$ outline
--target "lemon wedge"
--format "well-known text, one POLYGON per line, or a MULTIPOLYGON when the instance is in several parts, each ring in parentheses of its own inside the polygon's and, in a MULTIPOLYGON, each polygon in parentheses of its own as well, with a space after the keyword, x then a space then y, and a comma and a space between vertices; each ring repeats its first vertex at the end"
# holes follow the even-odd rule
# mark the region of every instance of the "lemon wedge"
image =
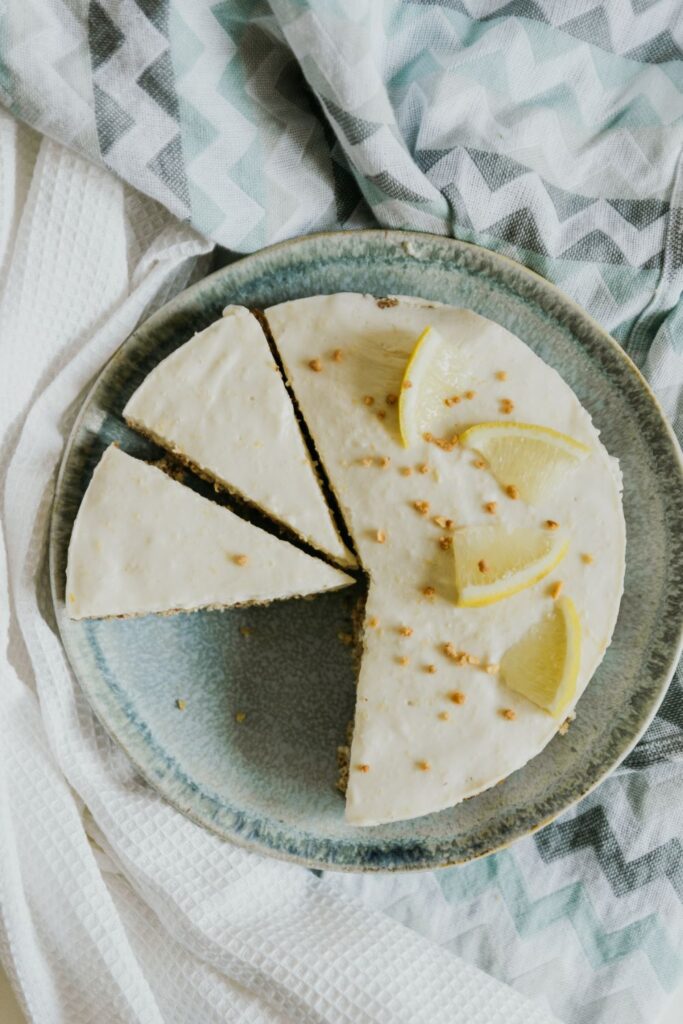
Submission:
POLYGON ((469 377, 459 347, 445 340, 435 328, 427 327, 419 336, 406 366, 402 380, 398 406, 400 436, 404 447, 409 448, 418 442, 436 415, 442 411, 444 399, 457 387, 463 385, 469 377))
POLYGON ((573 601, 568 597, 563 597, 555 603, 551 612, 528 630, 521 639, 506 652, 500 662, 501 679, 509 688, 522 695, 555 717, 562 717, 575 697, 580 663, 581 641, 581 624, 573 601))
POLYGON ((503 525, 462 527, 453 533, 453 549, 455 558, 456 604, 461 607, 477 607, 493 604, 533 585, 551 572, 566 555, 569 545, 569 537, 562 531, 550 531, 535 527, 507 529, 503 525))
POLYGON ((514 485, 522 499, 532 505, 552 491, 567 474, 575 469, 591 450, 587 446, 571 437, 549 428, 527 423, 488 422, 473 426, 460 435, 460 444, 476 450, 487 460, 491 472, 503 486, 514 485))

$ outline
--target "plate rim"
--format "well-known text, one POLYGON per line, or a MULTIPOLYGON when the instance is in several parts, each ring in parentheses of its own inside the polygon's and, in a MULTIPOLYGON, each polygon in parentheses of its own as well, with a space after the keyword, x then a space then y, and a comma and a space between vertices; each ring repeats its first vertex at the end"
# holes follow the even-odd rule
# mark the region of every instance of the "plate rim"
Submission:
MULTIPOLYGON (((683 454, 675 433, 648 381, 619 343, 582 307, 555 284, 530 268, 505 255, 476 244, 445 235, 396 229, 371 228, 345 231, 322 231, 286 239, 237 258, 230 263, 213 271, 178 293, 137 324, 103 364, 83 392, 79 407, 63 447, 51 503, 48 539, 48 567, 51 597, 60 639, 76 682, 100 724, 154 790, 180 813, 218 837, 249 851, 305 867, 331 871, 373 873, 428 870, 466 864, 501 851, 521 839, 535 834, 581 802, 612 774, 634 748, 650 725, 663 701, 683 651, 683 614, 679 623, 677 640, 669 649, 657 696, 628 742, 592 782, 543 820, 531 826, 523 826, 510 837, 484 851, 437 859, 428 857, 416 862, 392 859, 389 863, 349 862, 327 857, 315 857, 268 845, 262 840, 252 840, 235 827, 221 827, 194 813, 191 804, 185 804, 173 793, 166 776, 155 777, 150 766, 143 763, 132 753, 123 737, 111 727, 92 693, 86 688, 76 667, 78 659, 67 631, 62 628, 67 617, 57 589, 57 565, 58 537, 62 514, 59 506, 71 453, 94 394, 113 362, 121 357, 140 329, 152 329, 176 310, 181 310, 210 283, 216 283, 239 267, 248 273, 251 264, 258 264, 265 258, 319 241, 358 238, 400 245, 408 255, 407 246, 427 243, 445 245, 453 252, 465 250, 477 253, 488 263, 494 278, 497 263, 522 279, 528 279, 598 335, 613 357, 629 371, 653 407, 659 422, 668 438, 680 475, 683 480, 683 454)), ((201 800, 211 800, 209 793, 201 793, 201 800)), ((325 844, 335 844, 330 838, 325 844)))

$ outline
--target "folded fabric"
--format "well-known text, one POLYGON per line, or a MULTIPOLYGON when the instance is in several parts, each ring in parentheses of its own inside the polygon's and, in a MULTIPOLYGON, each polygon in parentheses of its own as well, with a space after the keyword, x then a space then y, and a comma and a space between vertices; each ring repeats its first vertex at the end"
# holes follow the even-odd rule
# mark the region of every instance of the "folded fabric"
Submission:
MULTIPOLYGON (((11 457, 4 498, 12 598, 12 660, 25 680, 36 674, 39 702, 25 718, 28 732, 46 731, 54 764, 89 809, 85 822, 101 848, 99 871, 107 880, 106 913, 76 883, 70 855, 54 859, 55 871, 72 881, 43 931, 42 879, 52 877, 42 860, 32 867, 34 781, 25 762, 11 771, 30 788, 18 790, 3 838, 3 957, 16 963, 21 991, 75 1001, 90 998, 55 954, 69 928, 85 964, 106 963, 106 991, 123 1019, 153 1020, 151 1005, 165 1019, 192 1019, 198 991, 207 1012, 257 1020, 276 1005, 295 1019, 340 1019, 340 999, 324 1009, 282 974, 284 988, 271 988, 277 956, 240 974, 207 943, 182 870, 163 874, 189 824, 159 803, 97 728, 68 674, 50 620, 40 569, 50 480, 62 446, 70 402, 135 322, 202 268, 203 236, 239 253, 307 231, 378 224, 452 234, 511 255, 556 282, 614 334, 647 374, 671 420, 681 429, 683 227, 683 39, 676 0, 596 6, 595 0, 483 2, 476 0, 326 3, 321 0, 210 0, 12 3, 0 23, 0 98, 15 116, 107 168, 152 199, 146 201, 99 170, 2 120, 2 333, 12 347, 3 367, 2 406, 9 428, 0 465, 11 457), (160 984, 150 947, 173 949, 174 980, 160 984), (221 1003, 225 973, 245 986, 255 1003, 221 1003), (198 230, 178 226, 162 207, 198 230)), ((408 877, 310 876, 291 868, 292 913, 310 913, 309 888, 395 918, 437 944, 543 1001, 570 1024, 648 1023, 683 975, 682 777, 683 685, 679 671, 659 715, 620 771, 559 822, 509 850, 468 867, 408 877)), ((64 814, 83 857, 91 851, 74 810, 64 814)), ((401 1019, 380 985, 375 1019, 401 1019)), ((269 884, 265 874, 253 876, 254 893, 269 884)), ((255 902, 266 917, 270 897, 255 902)), ((222 917, 239 915, 231 900, 222 917)))

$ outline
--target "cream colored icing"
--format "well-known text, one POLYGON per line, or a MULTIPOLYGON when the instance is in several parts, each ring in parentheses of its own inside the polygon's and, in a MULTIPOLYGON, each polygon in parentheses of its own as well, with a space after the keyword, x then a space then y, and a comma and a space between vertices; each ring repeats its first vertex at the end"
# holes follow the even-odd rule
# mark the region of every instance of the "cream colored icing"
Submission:
POLYGON ((69 547, 65 604, 71 618, 144 615, 150 613, 264 602, 341 588, 355 582, 349 576, 266 532, 168 477, 161 469, 138 460, 113 446, 106 450, 91 479, 75 521, 69 547), (246 564, 238 564, 239 556, 247 556, 246 564))
POLYGON ((221 318, 172 353, 151 372, 128 401, 123 416, 132 427, 143 430, 169 450, 188 459, 225 488, 238 493, 292 529, 306 541, 345 565, 355 562, 338 535, 302 437, 291 402, 259 322, 245 307, 229 306, 221 318))
POLYGON ((423 815, 452 805, 498 782, 536 755, 554 735, 560 723, 478 667, 458 667, 441 652, 446 641, 493 664, 551 607, 549 584, 560 579, 580 614, 583 638, 577 697, 585 689, 611 640, 623 588, 625 534, 618 463, 606 453, 590 417, 563 379, 508 330, 471 312, 404 297, 392 308, 383 308, 370 296, 344 294, 303 299, 267 309, 267 318, 293 389, 370 579, 347 798, 347 820, 357 825, 370 825, 423 815), (488 471, 474 468, 475 453, 458 447, 448 453, 422 440, 408 451, 399 443, 397 406, 386 404, 385 395, 398 393, 406 362, 420 332, 430 324, 461 353, 460 372, 452 391, 474 390, 475 398, 438 411, 428 428, 437 436, 448 436, 478 422, 509 420, 549 426, 589 445, 592 452, 551 496, 534 508, 508 498, 488 471), (461 609, 454 606, 453 555, 439 547, 438 539, 446 533, 431 521, 431 515, 446 516, 462 526, 497 521, 507 525, 539 525, 552 518, 571 534, 570 553, 549 577, 526 591, 486 608, 461 609), (411 505, 416 500, 430 502, 430 518, 421 517, 411 505), (501 415, 500 398, 513 400, 513 414, 501 415), (465 703, 455 705, 447 696, 455 689, 465 694, 465 703), (491 500, 499 503, 494 520, 482 507, 491 500), (309 360, 321 358, 323 372, 311 372, 309 360), (437 589, 433 600, 421 594, 426 585, 437 589), (513 722, 500 715, 503 708, 517 713, 513 722), (594 564, 584 564, 583 553, 595 555, 594 564), (398 632, 404 624, 413 630, 408 638, 398 632), (335 349, 341 350, 341 362, 330 358, 335 349), (495 378, 498 370, 508 373, 505 382, 495 378), (378 529, 386 534, 385 543, 377 543, 378 529), (417 471, 421 463, 430 466, 426 475, 417 471), (397 661, 404 654, 411 662, 405 667, 397 661), (378 465, 381 458, 392 460, 386 469, 378 465), (401 467, 411 467, 412 476, 401 475, 401 467))

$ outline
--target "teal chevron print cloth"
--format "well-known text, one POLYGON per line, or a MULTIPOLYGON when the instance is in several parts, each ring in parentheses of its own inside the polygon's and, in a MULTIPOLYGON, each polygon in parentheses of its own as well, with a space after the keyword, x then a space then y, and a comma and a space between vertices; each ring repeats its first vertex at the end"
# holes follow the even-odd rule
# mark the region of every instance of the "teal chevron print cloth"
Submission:
MULTIPOLYGON (((106 166, 223 247, 240 254, 304 232, 376 225, 430 231, 480 243, 524 263, 561 286, 614 335, 648 376, 678 430, 683 379, 683 4, 678 0, 284 0, 8 0, 0 11, 0 100, 16 117, 106 166)), ((683 681, 679 672, 652 727, 619 771, 564 818, 510 849, 464 868, 400 877, 336 876, 331 883, 369 905, 380 908, 526 993, 541 997, 566 1024, 633 1024, 653 1021, 667 994, 683 981, 683 681)))

